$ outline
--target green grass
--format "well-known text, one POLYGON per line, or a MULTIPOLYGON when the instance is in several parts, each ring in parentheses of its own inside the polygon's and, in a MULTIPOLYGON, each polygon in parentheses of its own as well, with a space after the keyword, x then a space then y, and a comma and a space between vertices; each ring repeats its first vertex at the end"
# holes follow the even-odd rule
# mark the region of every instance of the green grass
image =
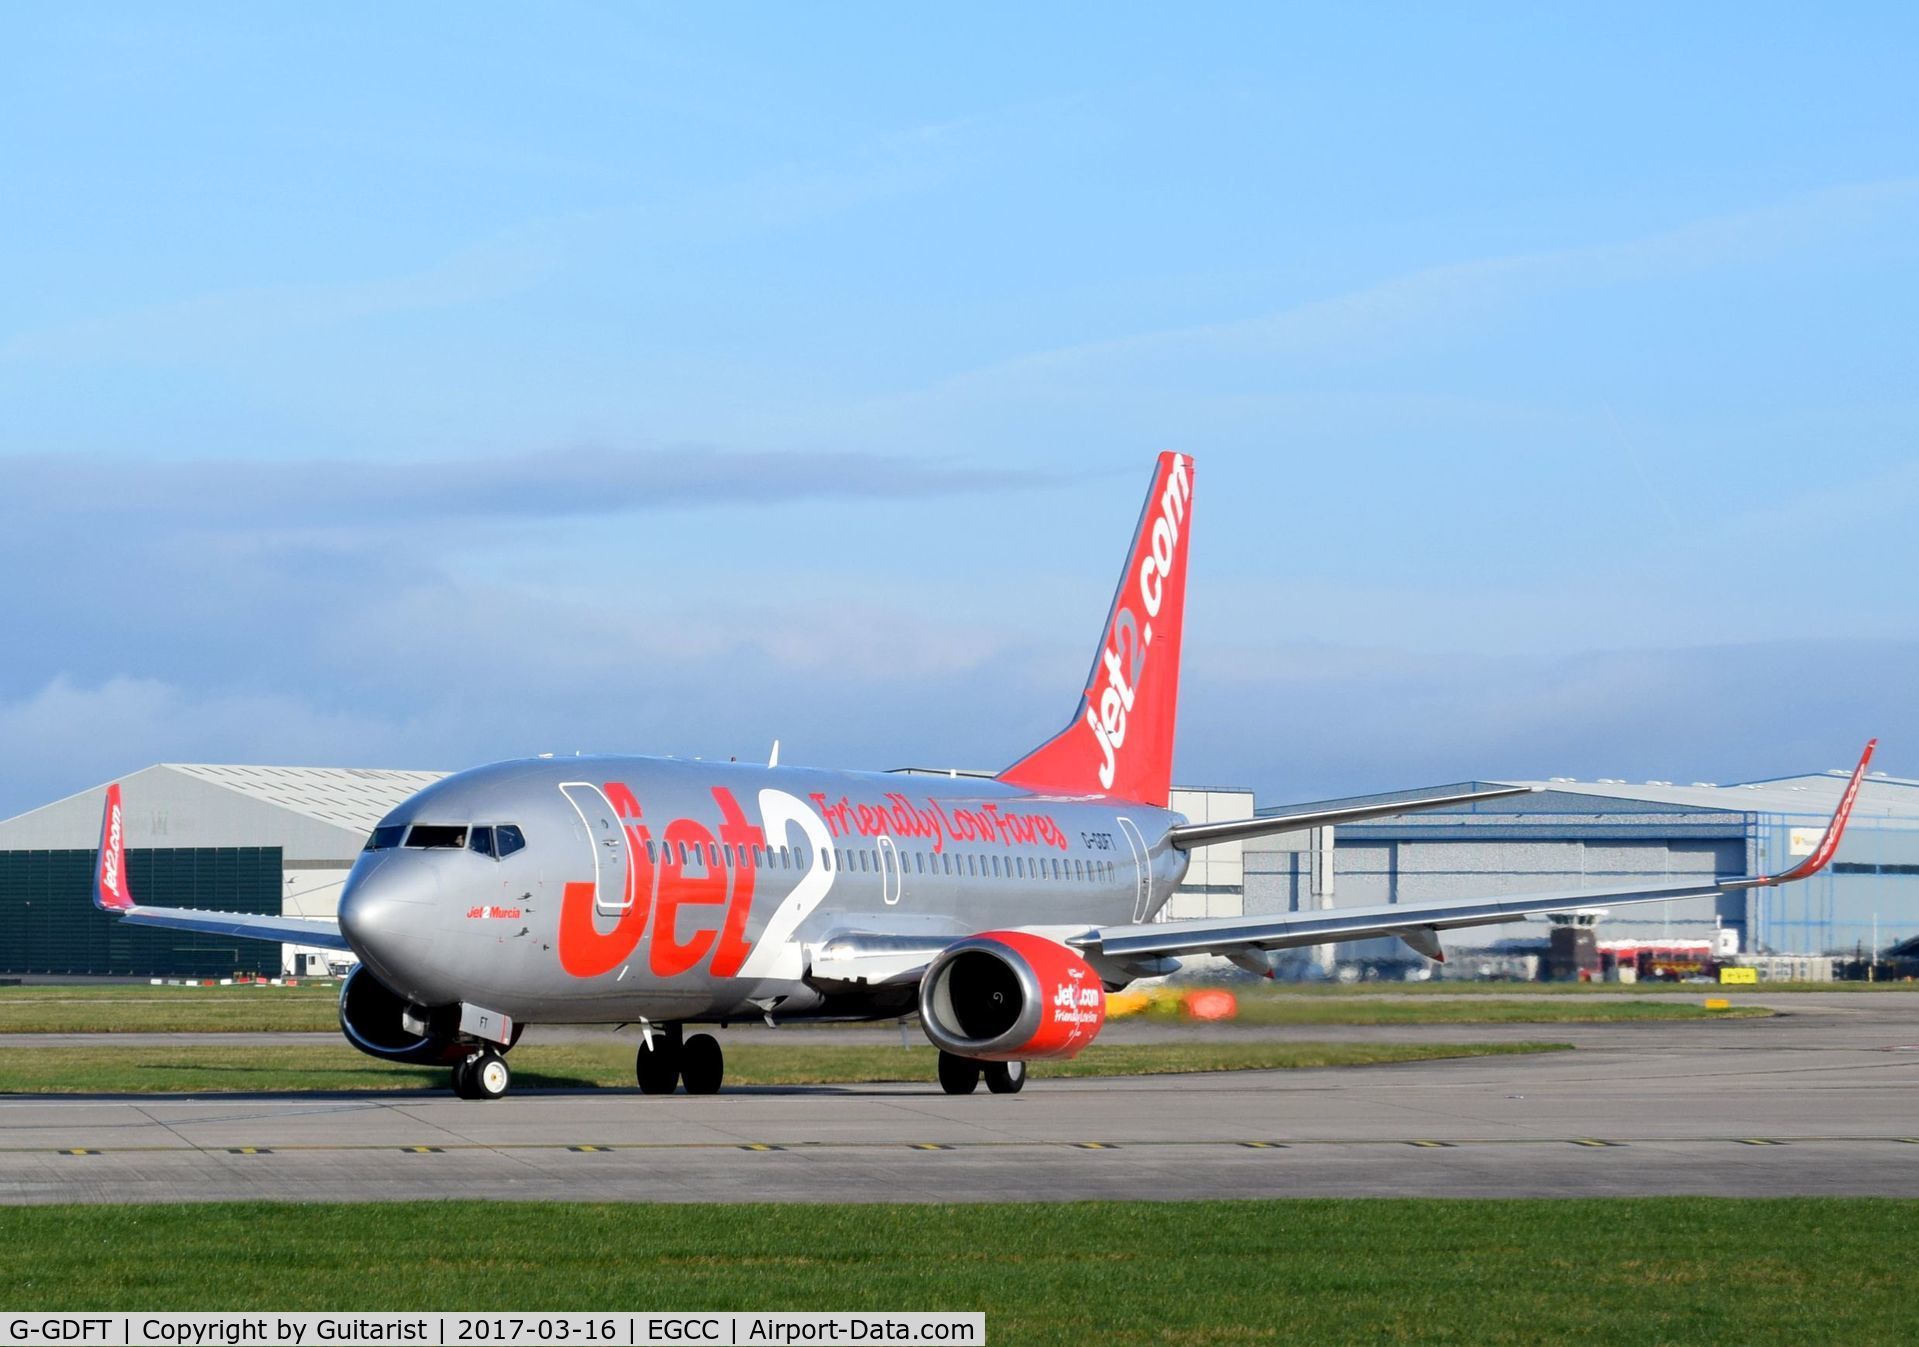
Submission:
MULTIPOLYGON (((1525 998, 1509 1000, 1382 998, 1367 1001, 1255 993, 1238 997, 1238 1014, 1234 1022, 1242 1025, 1283 1026, 1534 1023, 1538 1024, 1689 1020, 1768 1017, 1775 1012, 1762 1006, 1743 1005, 1721 1010, 1706 1009, 1703 997, 1680 1000, 1525 998)), ((1179 1019, 1178 1006, 1157 1004, 1140 1014, 1147 1019, 1179 1019)))
MULTIPOLYGON (((345 1044, 232 1047, 188 1044, 149 1048, 111 1045, 0 1050, 0 1093, 202 1092, 445 1088, 447 1069, 389 1064, 365 1056, 345 1044)), ((1366 1065, 1448 1058, 1564 1050, 1565 1044, 1198 1043, 1094 1046, 1072 1061, 1034 1063, 1034 1077, 1158 1074, 1180 1072, 1366 1065)), ((797 1043, 792 1045, 748 1044, 727 1047, 727 1080, 734 1085, 851 1084, 935 1079, 935 1059, 931 1048, 797 1043)), ((510 1055, 517 1088, 633 1087, 633 1046, 611 1041, 604 1044, 529 1044, 510 1055)))
POLYGON ((0 1033, 183 1032, 319 1031, 337 1029, 338 985, 286 987, 258 986, 202 987, 156 987, 139 983, 77 986, 31 986, 0 988, 0 1033))
MULTIPOLYGON (((0 1033, 332 1031, 337 1028, 337 989, 330 987, 171 988, 121 984, 113 986, 0 988, 0 1033)), ((1472 984, 1381 984, 1364 984, 1390 993, 1377 996, 1347 996, 1348 989, 1238 987, 1242 1023, 1260 1025, 1330 1025, 1602 1022, 1762 1015, 1770 1012, 1752 1006, 1717 1012, 1703 1010, 1704 995, 1719 995, 1719 988, 1693 987, 1695 995, 1654 1000, 1601 997, 1532 996, 1537 985, 1507 984, 1512 1000, 1456 999, 1446 994, 1401 994, 1396 988, 1463 986, 1485 992, 1472 984)))
POLYGON ((1804 982, 1778 981, 1744 985, 1643 981, 1635 983, 1479 981, 1462 979, 1415 982, 1380 980, 1351 983, 1306 982, 1269 985, 1269 995, 1329 997, 1521 996, 1544 995, 1568 997, 1742 995, 1818 992, 1860 992, 1919 993, 1919 980, 1867 982, 1861 981, 1804 982))
POLYGON ((1911 1253, 1919 1228, 1919 1203, 1884 1199, 1659 1199, 1525 1201, 1387 1200, 899 1206, 873 1205, 737 1206, 496 1204, 75 1206, 0 1209, 0 1309, 25 1311, 208 1310, 983 1310, 992 1344, 1532 1343, 1902 1343, 1911 1341, 1911 1253))

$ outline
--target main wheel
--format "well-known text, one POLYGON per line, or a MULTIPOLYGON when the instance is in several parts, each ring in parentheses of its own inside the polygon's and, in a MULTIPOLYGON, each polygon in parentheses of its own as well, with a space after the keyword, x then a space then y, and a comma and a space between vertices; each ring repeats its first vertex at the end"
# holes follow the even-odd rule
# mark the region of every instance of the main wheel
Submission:
POLYGON ((680 1054, 675 1043, 665 1034, 655 1034, 652 1047, 642 1043, 636 1054, 636 1078, 642 1093, 659 1095, 672 1094, 680 1077, 680 1054))
POLYGON ((511 1071, 502 1055, 490 1047, 467 1063, 466 1077, 470 1098, 481 1100, 496 1100, 507 1095, 511 1081, 511 1071))
POLYGON ((979 1082, 982 1064, 975 1060, 957 1056, 941 1049, 938 1062, 938 1078, 944 1092, 953 1095, 973 1094, 979 1082))
POLYGON ((685 1039, 681 1052, 680 1075, 688 1095, 715 1094, 720 1090, 724 1073, 724 1059, 721 1047, 713 1035, 697 1034, 685 1039))
POLYGON ((1027 1081, 1027 1064, 1022 1061, 988 1062, 983 1069, 984 1080, 990 1092, 996 1094, 1017 1094, 1027 1081))

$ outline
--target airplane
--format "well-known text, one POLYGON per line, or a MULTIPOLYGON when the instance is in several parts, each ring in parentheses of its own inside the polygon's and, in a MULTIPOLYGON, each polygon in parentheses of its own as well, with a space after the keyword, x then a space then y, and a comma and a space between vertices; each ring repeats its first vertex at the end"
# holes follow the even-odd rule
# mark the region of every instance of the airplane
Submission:
POLYGON ((1075 1056, 1101 1033, 1107 993, 1175 970, 1183 956, 1215 955, 1270 978, 1282 949, 1392 935, 1429 958, 1444 959, 1441 932, 1573 910, 1728 893, 1800 880, 1824 868, 1837 848, 1876 742, 1867 743, 1819 846, 1786 873, 1424 904, 1396 904, 1177 921, 1156 920, 1200 847, 1526 793, 1510 785, 1223 822, 1194 823, 1168 808, 1193 498, 1194 460, 1161 453, 1083 689, 1066 727, 990 779, 815 769, 766 765, 635 756, 546 757, 497 763, 451 775, 413 795, 377 823, 349 874, 333 920, 141 906, 127 888, 120 785, 107 789, 93 901, 128 923, 350 951, 360 960, 341 987, 338 1020, 348 1042, 376 1059, 445 1065, 461 1099, 498 1099, 510 1091, 509 1052, 528 1023, 639 1025, 634 1076, 643 1094, 714 1094, 725 1080, 720 1042, 687 1026, 868 1020, 914 1016, 938 1052, 937 1081, 948 1094, 1019 1092, 1031 1061, 1075 1056))

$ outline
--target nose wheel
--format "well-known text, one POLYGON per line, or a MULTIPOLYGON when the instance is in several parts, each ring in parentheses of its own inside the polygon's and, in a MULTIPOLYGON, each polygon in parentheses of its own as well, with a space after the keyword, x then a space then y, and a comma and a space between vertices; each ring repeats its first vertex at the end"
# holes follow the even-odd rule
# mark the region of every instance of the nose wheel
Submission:
POLYGON ((511 1071, 502 1055, 492 1048, 487 1048, 455 1064, 452 1075, 453 1088, 459 1098, 471 1100, 489 1100, 503 1098, 510 1089, 511 1071))

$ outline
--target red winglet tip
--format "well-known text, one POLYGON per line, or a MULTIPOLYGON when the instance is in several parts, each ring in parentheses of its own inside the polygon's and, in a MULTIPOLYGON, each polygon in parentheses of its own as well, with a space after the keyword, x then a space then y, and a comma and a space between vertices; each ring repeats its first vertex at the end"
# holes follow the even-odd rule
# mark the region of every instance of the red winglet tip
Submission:
POLYGON ((103 812, 101 838, 96 865, 94 892, 95 905, 105 911, 123 911, 134 906, 126 878, 124 817, 119 782, 108 785, 103 812))
POLYGON ((1769 882, 1776 885, 1807 878, 1825 868, 1836 853, 1877 743, 1875 738, 1868 741, 1850 777, 1826 830, 1813 854, 1797 865, 1769 882))

